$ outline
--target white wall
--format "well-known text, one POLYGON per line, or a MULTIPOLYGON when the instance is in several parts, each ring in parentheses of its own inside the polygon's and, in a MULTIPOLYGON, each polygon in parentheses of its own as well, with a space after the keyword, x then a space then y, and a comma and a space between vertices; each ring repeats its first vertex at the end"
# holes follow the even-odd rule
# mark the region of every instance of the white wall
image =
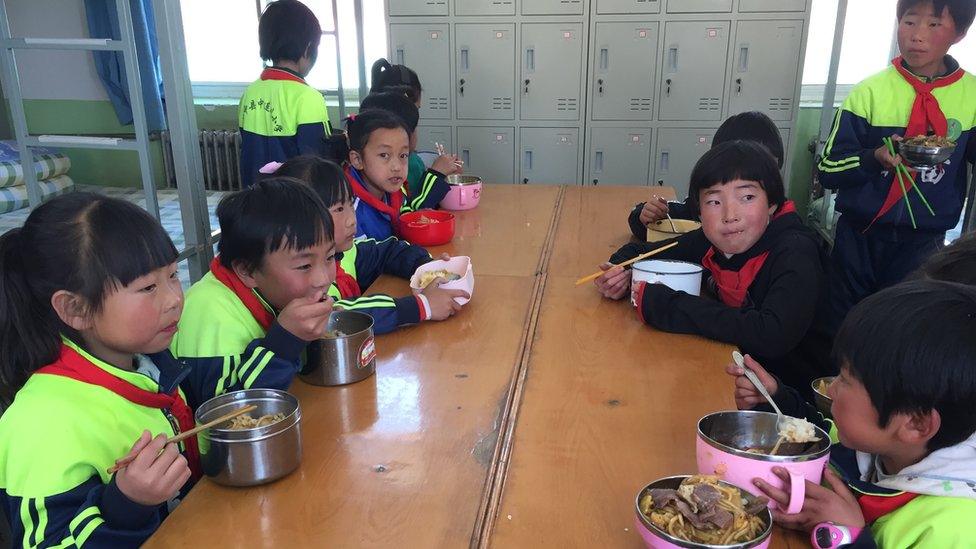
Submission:
MULTIPOLYGON (((22 93, 25 99, 109 100, 99 79, 90 52, 40 51, 18 51, 16 55, 22 93)), ((83 0, 6 0, 12 35, 16 37, 44 37, 73 38, 88 37, 88 29, 83 0)))

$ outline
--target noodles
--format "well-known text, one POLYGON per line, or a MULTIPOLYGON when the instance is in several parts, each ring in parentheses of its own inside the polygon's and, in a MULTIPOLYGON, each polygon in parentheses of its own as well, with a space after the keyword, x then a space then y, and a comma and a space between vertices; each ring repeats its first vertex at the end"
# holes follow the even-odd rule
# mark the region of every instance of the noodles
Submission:
POLYGON ((242 414, 231 419, 229 425, 224 429, 231 430, 239 430, 259 428, 274 424, 285 419, 285 413, 272 414, 262 416, 256 419, 249 414, 242 414))
POLYGON ((955 146, 955 142, 945 137, 934 135, 924 136, 920 135, 905 139, 900 143, 903 145, 934 148, 953 147, 955 146))
POLYGON ((743 494, 738 488, 719 483, 717 476, 697 475, 683 480, 677 490, 665 489, 652 489, 643 494, 639 502, 640 512, 655 526, 675 538, 696 543, 723 545, 748 542, 757 539, 765 530, 768 524, 759 516, 769 501, 765 498, 755 498, 754 502, 748 503, 743 494))
POLYGON ((801 443, 816 442, 820 440, 817 435, 815 426, 807 420, 784 415, 779 433, 780 438, 785 442, 796 443, 801 443))
POLYGON ((443 269, 440 270, 425 272, 421 274, 419 284, 420 290, 425 288, 438 278, 443 278, 449 281, 459 280, 461 276, 455 273, 443 269))
POLYGON ((345 337, 349 335, 339 330, 326 330, 323 336, 323 339, 336 339, 341 337, 345 337))

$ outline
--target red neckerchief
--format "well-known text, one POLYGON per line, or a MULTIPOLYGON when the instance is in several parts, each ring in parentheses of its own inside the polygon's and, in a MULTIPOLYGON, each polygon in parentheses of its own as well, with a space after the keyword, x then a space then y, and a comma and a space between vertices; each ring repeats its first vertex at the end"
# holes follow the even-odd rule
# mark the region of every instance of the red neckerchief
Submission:
POLYGON ((260 80, 281 80, 298 82, 303 84, 307 84, 304 79, 289 71, 280 68, 268 67, 263 70, 260 76, 260 80))
MULTIPOLYGON (((937 78, 930 82, 924 82, 903 66, 902 57, 900 56, 892 61, 893 66, 904 79, 915 91, 916 95, 904 137, 908 138, 920 135, 927 135, 930 126, 938 136, 946 136, 948 129, 947 120, 932 92, 935 89, 951 85, 960 80, 965 73, 963 69, 957 69, 947 76, 937 78)), ((893 175, 892 180, 887 197, 870 224, 872 224, 882 217, 903 198, 902 188, 898 183, 897 175, 893 175)), ((906 192, 912 189, 913 183, 911 179, 904 181, 906 192)))
MULTIPOLYGON (((177 421, 181 433, 195 428, 193 413, 176 388, 171 394, 146 391, 115 376, 95 365, 69 346, 62 344, 59 358, 53 363, 37 370, 36 374, 56 375, 73 379, 85 383, 102 387, 135 404, 168 411, 177 421)), ((201 469, 199 451, 196 437, 189 437, 183 441, 185 447, 187 460, 194 479, 201 478, 201 469)))
POLYGON ((863 514, 865 523, 869 525, 879 518, 891 513, 902 507, 920 495, 918 493, 905 492, 894 496, 860 495, 857 498, 863 514))
POLYGON ((392 223, 398 222, 401 207, 403 203, 404 197, 402 192, 392 193, 385 193, 390 201, 390 205, 382 200, 375 197, 367 190, 363 182, 361 181, 359 172, 351 166, 346 165, 345 174, 356 197, 373 208, 389 216, 392 223))
POLYGON ((219 257, 215 257, 212 261, 209 269, 216 279, 232 290, 250 312, 254 318, 261 326, 265 331, 269 330, 275 319, 274 315, 267 309, 252 289, 247 287, 233 271, 223 266, 219 261, 219 257))
POLYGON ((350 299, 359 297, 363 294, 356 279, 342 269, 340 262, 336 262, 336 277, 334 283, 338 289, 342 299, 350 299))
MULTIPOLYGON (((708 250, 702 260, 702 265, 710 271, 721 301, 731 307, 741 307, 745 301, 748 290, 756 276, 763 266, 769 255, 769 250, 748 260, 740 269, 735 271, 722 269, 714 259, 716 251, 713 245, 708 250)), ((786 201, 771 218, 771 222, 784 215, 796 212, 795 204, 791 201, 786 201)))

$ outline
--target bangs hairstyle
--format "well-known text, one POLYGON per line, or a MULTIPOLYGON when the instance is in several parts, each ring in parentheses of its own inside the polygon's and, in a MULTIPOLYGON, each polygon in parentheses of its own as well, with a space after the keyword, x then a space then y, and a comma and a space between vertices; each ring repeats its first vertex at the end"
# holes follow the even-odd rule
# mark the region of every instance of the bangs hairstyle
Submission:
POLYGON ((331 216, 315 192, 300 180, 288 177, 273 177, 259 181, 251 187, 231 194, 221 200, 216 211, 221 230, 221 237, 217 245, 221 264, 232 269, 235 262, 240 262, 243 267, 250 270, 260 269, 267 255, 283 248, 301 250, 323 243, 333 242, 334 232, 331 216))
POLYGON ((422 87, 418 75, 415 71, 404 65, 393 65, 384 58, 379 58, 373 65, 371 69, 371 84, 370 93, 388 91, 388 88, 396 86, 410 86, 418 100, 422 94, 422 87))
POLYGON ((767 148, 777 161, 780 170, 784 163, 784 146, 780 132, 772 120, 766 114, 756 111, 751 111, 734 115, 725 120, 715 133, 713 140, 713 147, 722 143, 735 140, 741 140, 757 142, 767 148))
POLYGON ((322 33, 319 21, 309 8, 297 0, 279 0, 269 4, 260 17, 258 31, 260 57, 264 60, 272 62, 284 60, 296 62, 307 53, 313 60, 316 56, 322 33))
POLYGON ((966 34, 971 26, 976 16, 976 3, 972 0, 898 0, 896 11, 896 15, 899 21, 903 17, 908 10, 914 7, 931 2, 936 16, 940 16, 944 9, 947 7, 950 15, 954 21, 956 28, 957 36, 966 34))
POLYGON ((382 109, 365 109, 357 115, 351 116, 346 119, 346 132, 333 134, 327 141, 326 148, 332 160, 338 163, 346 162, 351 151, 362 152, 367 144, 370 136, 375 131, 381 129, 401 129, 407 134, 408 140, 410 133, 406 124, 401 118, 390 112, 382 109))
POLYGON ((299 180, 310 186, 322 201, 326 209, 353 200, 353 191, 341 168, 335 163, 316 156, 304 155, 289 159, 276 170, 274 177, 287 177, 299 180))
POLYGON ((416 129, 419 123, 419 110, 414 102, 410 101, 406 96, 401 93, 393 92, 382 92, 378 93, 371 93, 362 101, 361 106, 362 110, 377 109, 384 110, 394 114, 400 118, 405 122, 408 134, 412 134, 416 129))
POLYGON ((958 444, 976 432, 976 333, 976 288, 956 283, 926 280, 918 280, 899 284, 866 298, 851 310, 840 329, 834 343, 832 359, 837 366, 847 367, 852 375, 862 383, 879 415, 879 427, 887 426, 893 414, 938 411, 942 421, 940 429, 927 444, 930 451, 958 444))
POLYGON ((714 146, 702 156, 693 169, 690 179, 688 200, 695 212, 700 212, 700 192, 713 186, 737 180, 756 181, 766 192, 770 205, 782 206, 786 199, 784 186, 781 173, 775 159, 766 147, 753 141, 733 140, 714 146))
POLYGON ((976 286, 976 233, 971 232, 962 236, 948 246, 943 248, 929 257, 919 270, 919 275, 927 279, 953 282, 976 286))

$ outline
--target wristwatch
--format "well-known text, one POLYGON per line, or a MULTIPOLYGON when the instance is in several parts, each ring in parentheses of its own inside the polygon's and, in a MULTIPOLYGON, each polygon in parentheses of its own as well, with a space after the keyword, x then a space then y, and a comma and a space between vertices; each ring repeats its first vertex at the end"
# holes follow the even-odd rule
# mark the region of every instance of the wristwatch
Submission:
POLYGON ((811 542, 814 548, 819 549, 833 549, 854 543, 861 532, 862 528, 840 525, 830 522, 825 522, 817 525, 813 530, 811 534, 811 542))

